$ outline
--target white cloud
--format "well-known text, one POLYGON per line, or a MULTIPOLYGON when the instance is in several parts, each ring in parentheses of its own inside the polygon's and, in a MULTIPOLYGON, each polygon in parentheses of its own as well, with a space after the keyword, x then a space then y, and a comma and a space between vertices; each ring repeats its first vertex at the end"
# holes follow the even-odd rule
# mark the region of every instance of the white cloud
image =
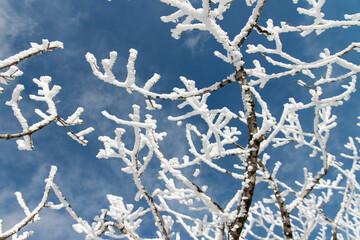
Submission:
POLYGON ((18 36, 30 33, 34 27, 35 23, 32 19, 25 15, 18 14, 17 9, 14 9, 12 5, 7 1, 2 1, 0 11, 0 29, 1 33, 0 38, 1 45, 0 50, 0 57, 1 59, 5 58, 9 56, 9 54, 13 54, 15 53, 11 50, 12 46, 11 42, 12 43, 18 36))
POLYGON ((185 40, 184 45, 187 47, 191 50, 193 54, 199 54, 197 53, 202 52, 207 49, 205 49, 206 43, 209 38, 209 34, 206 32, 200 31, 197 31, 193 32, 187 32, 183 37, 185 40))

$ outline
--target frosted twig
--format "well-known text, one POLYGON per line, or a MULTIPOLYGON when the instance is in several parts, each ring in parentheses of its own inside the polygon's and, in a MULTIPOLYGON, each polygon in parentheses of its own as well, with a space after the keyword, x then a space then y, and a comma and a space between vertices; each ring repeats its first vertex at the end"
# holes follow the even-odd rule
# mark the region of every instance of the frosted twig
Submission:
POLYGON ((261 14, 263 8, 266 2, 266 0, 258 0, 257 3, 256 7, 253 10, 251 15, 248 19, 247 23, 246 24, 238 35, 234 37, 233 44, 239 46, 240 48, 246 39, 250 34, 254 27, 256 26, 261 14))
MULTIPOLYGON (((86 58, 90 65, 93 71, 93 74, 98 77, 102 80, 116 86, 128 89, 131 93, 135 91, 140 93, 146 97, 146 98, 161 99, 179 100, 202 95, 216 91, 225 86, 235 81, 234 74, 231 75, 227 78, 221 81, 217 82, 210 86, 198 90, 198 89, 191 91, 182 91, 182 89, 174 88, 173 92, 164 94, 152 92, 150 89, 160 78, 160 75, 155 74, 154 77, 150 78, 146 83, 144 87, 140 87, 136 85, 134 71, 134 64, 137 55, 137 51, 131 48, 127 67, 128 76, 124 82, 121 82, 115 79, 115 77, 112 72, 112 67, 116 60, 117 52, 110 52, 110 59, 103 59, 102 62, 105 73, 101 73, 100 69, 97 65, 97 61, 94 55, 90 53, 86 53, 86 58), (111 61, 111 64, 107 64, 107 63, 111 61)), ((154 104, 152 100, 150 104, 154 104)))
POLYGON ((42 121, 37 124, 36 127, 31 128, 34 130, 30 130, 30 127, 28 131, 20 132, 22 133, 8 134, 0 134, 0 139, 6 139, 6 140, 14 138, 19 138, 27 135, 29 136, 33 134, 35 132, 45 127, 54 121, 56 121, 58 116, 56 116, 46 121, 42 121))
MULTIPOLYGON (((41 200, 38 205, 34 209, 31 213, 29 210, 25 210, 27 216, 13 227, 10 229, 2 233, 0 233, 0 240, 4 240, 15 234, 20 231, 20 230, 31 222, 39 213, 45 206, 51 190, 55 175, 56 175, 57 168, 54 166, 52 166, 50 171, 49 176, 45 181, 46 183, 44 192, 41 200)), ((21 198, 23 203, 24 203, 23 198, 22 200, 21 195, 18 194, 18 199, 19 197, 21 198)))
POLYGON ((0 134, 0 139, 7 139, 24 137, 24 140, 17 140, 18 148, 21 150, 32 150, 33 148, 31 136, 35 132, 43 128, 52 122, 57 121, 62 125, 69 130, 70 136, 84 145, 87 145, 87 141, 83 139, 83 136, 93 131, 93 128, 89 128, 76 134, 66 126, 70 126, 83 123, 80 116, 83 111, 83 108, 78 108, 73 115, 72 115, 65 121, 59 117, 54 99, 62 87, 55 85, 51 88, 50 87, 51 77, 47 76, 43 76, 38 79, 34 78, 33 81, 39 88, 38 95, 29 95, 30 98, 36 101, 45 102, 48 108, 45 113, 39 109, 35 109, 35 113, 43 119, 29 127, 28 123, 24 116, 22 115, 19 103, 22 98, 20 95, 24 89, 23 85, 18 84, 13 92, 11 100, 6 102, 6 105, 11 106, 15 116, 21 125, 24 132, 12 134, 0 134))
MULTIPOLYGON (((48 40, 44 39, 43 38, 42 44, 31 43, 31 47, 27 50, 22 51, 4 60, 0 60, 0 71, 1 71, 8 68, 10 68, 5 72, 0 73, 0 83, 7 84, 9 84, 8 79, 13 79, 16 77, 23 75, 23 72, 18 69, 15 65, 16 65, 22 61, 35 55, 41 54, 42 53, 46 51, 51 51, 57 48, 63 48, 63 43, 58 41, 49 42, 48 40)), ((4 91, 0 86, 0 93, 4 91)))
POLYGON ((264 178, 269 181, 269 184, 274 193, 274 195, 279 206, 280 211, 282 218, 284 235, 286 239, 293 239, 293 232, 291 228, 290 213, 286 208, 285 202, 283 197, 282 196, 275 179, 273 177, 268 170, 265 165, 260 159, 258 162, 259 168, 263 171, 265 176, 264 178))
POLYGON ((36 43, 31 43, 31 48, 30 48, 12 56, 4 60, 0 61, 0 70, 2 70, 10 67, 11 66, 16 65, 22 61, 35 55, 41 54, 42 53, 46 51, 51 51, 57 48, 64 48, 63 43, 59 41, 55 41, 49 42, 48 40, 44 39, 43 40, 41 45, 36 43))

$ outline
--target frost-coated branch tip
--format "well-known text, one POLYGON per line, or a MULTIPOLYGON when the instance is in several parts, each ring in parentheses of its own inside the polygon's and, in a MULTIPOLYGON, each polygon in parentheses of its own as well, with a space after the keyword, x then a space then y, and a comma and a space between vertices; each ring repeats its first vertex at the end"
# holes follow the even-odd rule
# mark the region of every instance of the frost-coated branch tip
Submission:
MULTIPOLYGON (((31 48, 28 49, 20 52, 4 60, 0 60, 0 71, 12 67, 12 70, 9 69, 8 72, 4 73, 3 77, 3 81, 6 81, 7 78, 12 79, 23 74, 20 70, 13 71, 15 70, 15 65, 28 58, 32 57, 32 56, 40 54, 46 51, 51 51, 57 48, 64 48, 64 47, 63 43, 59 41, 55 41, 49 42, 48 40, 44 39, 41 44, 33 43, 30 44, 31 48)), ((1 78, 1 74, 0 74, 0 80, 1 78)))
POLYGON ((5 104, 11 107, 15 116, 21 125, 23 132, 12 134, 0 134, 0 139, 24 138, 16 140, 19 150, 32 150, 34 147, 32 143, 32 134, 37 131, 45 127, 54 121, 68 129, 71 137, 83 145, 87 145, 87 141, 83 137, 94 130, 93 128, 89 128, 76 134, 67 127, 70 126, 83 123, 80 116, 84 109, 82 108, 78 108, 73 115, 72 115, 65 121, 58 116, 56 105, 54 99, 61 89, 62 87, 55 85, 50 89, 50 85, 52 78, 48 76, 42 76, 38 79, 34 77, 33 81, 39 88, 37 95, 29 95, 30 99, 40 102, 46 103, 48 109, 44 112, 39 109, 35 109, 35 113, 43 119, 29 126, 28 122, 23 115, 20 108, 19 103, 22 98, 21 95, 24 89, 24 85, 18 84, 13 91, 11 100, 6 102, 5 104))

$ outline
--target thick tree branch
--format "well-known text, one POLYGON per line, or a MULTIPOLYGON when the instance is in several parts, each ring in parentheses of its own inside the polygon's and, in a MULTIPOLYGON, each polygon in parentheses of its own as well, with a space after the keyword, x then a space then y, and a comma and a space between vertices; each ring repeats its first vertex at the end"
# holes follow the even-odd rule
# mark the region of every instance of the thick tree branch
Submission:
POLYGON ((243 67, 237 71, 235 77, 240 86, 242 93, 243 102, 247 118, 248 134, 248 144, 249 154, 246 160, 245 165, 246 166, 242 190, 242 192, 237 209, 237 216, 234 221, 230 223, 230 227, 229 232, 232 239, 239 239, 244 226, 246 221, 248 217, 248 213, 252 202, 252 198, 254 193, 256 181, 256 176, 258 157, 258 153, 261 141, 262 140, 253 137, 258 131, 257 121, 255 109, 255 101, 253 97, 247 80, 246 73, 243 67))

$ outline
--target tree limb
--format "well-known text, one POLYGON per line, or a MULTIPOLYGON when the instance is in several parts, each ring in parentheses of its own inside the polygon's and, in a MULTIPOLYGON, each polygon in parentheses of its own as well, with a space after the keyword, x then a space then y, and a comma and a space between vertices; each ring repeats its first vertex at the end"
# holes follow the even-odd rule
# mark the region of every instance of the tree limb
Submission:
POLYGON ((230 227, 229 232, 232 239, 239 239, 241 235, 242 230, 248 217, 248 213, 252 202, 252 198, 254 193, 256 181, 256 175, 258 158, 258 154, 260 146, 261 140, 260 138, 254 139, 253 137, 258 131, 257 121, 255 109, 255 101, 253 97, 247 80, 246 73, 242 66, 241 69, 237 71, 235 77, 240 86, 242 93, 243 102, 245 110, 247 116, 248 136, 248 144, 249 154, 246 160, 245 165, 246 169, 245 170, 242 192, 237 209, 237 215, 235 219, 230 223, 230 227))

